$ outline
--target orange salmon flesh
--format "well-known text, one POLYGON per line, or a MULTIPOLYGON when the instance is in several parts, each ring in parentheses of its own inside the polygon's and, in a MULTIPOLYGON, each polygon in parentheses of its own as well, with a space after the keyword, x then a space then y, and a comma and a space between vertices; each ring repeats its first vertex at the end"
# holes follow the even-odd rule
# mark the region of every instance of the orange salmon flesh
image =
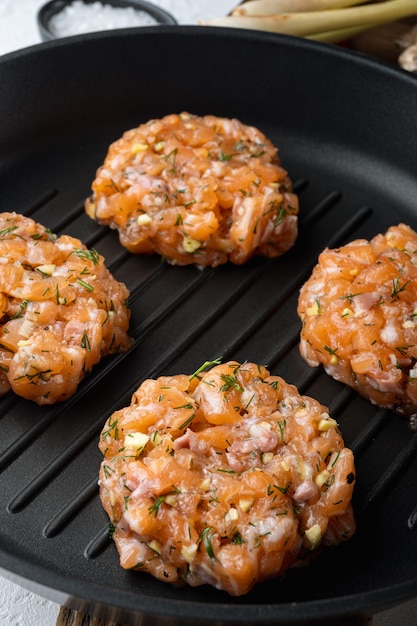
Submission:
POLYGON ((345 446, 337 424, 320 403, 309 397, 300 395, 295 387, 256 364, 229 362, 192 375, 163 376, 155 380, 145 380, 134 394, 130 405, 112 414, 102 430, 99 445, 104 457, 100 468, 100 497, 111 522, 112 535, 120 555, 121 566, 126 569, 149 573, 163 582, 195 586, 209 584, 234 596, 245 594, 257 583, 283 574, 289 567, 309 559, 322 546, 335 545, 350 538, 356 529, 351 503, 355 479, 354 453, 345 446))
POLYGON ((293 193, 291 180, 279 160, 276 147, 260 131, 237 120, 208 115, 201 117, 183 113, 168 115, 161 119, 155 119, 127 132, 110 146, 107 155, 92 184, 92 195, 85 203, 86 212, 92 218, 117 230, 121 244, 134 254, 158 253, 171 263, 181 265, 216 266, 228 262, 242 264, 258 253, 273 259, 292 247, 297 236, 298 197, 293 193))

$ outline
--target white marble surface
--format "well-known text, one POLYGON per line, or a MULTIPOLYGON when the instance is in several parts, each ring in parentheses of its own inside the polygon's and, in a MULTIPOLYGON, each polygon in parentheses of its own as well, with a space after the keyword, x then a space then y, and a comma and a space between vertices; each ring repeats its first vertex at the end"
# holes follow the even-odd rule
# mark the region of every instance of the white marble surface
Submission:
MULTIPOLYGON (((0 626, 55 626, 60 607, 56 603, 28 591, 7 578, 0 576, 0 626)), ((15 50, 40 43, 40 38, 36 23, 36 12, 45 0, 0 0, 0 56, 15 50)), ((154 3, 171 12, 177 19, 180 24, 194 24, 200 19, 224 15, 240 2, 237 0, 154 0, 154 3)), ((401 606, 377 615, 374 619, 374 626, 417 626, 417 601, 411 601, 401 606)))

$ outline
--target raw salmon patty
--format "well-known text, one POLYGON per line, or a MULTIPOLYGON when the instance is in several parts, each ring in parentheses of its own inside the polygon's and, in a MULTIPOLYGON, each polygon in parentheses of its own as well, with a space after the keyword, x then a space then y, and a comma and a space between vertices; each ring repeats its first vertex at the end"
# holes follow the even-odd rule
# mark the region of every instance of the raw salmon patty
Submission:
POLYGON ((256 583, 281 575, 290 567, 316 553, 319 545, 334 545, 351 537, 355 529, 351 500, 355 479, 354 454, 345 446, 336 422, 319 402, 298 393, 297 389, 261 366, 251 363, 228 362, 204 371, 206 364, 193 375, 166 376, 144 381, 133 395, 131 404, 110 416, 102 430, 99 445, 104 456, 100 471, 100 492, 102 503, 111 520, 112 535, 120 555, 121 567, 148 573, 165 582, 195 586, 208 584, 236 596, 247 593, 256 583))
POLYGON ((385 234, 379 234, 370 240, 360 239, 336 249, 326 249, 320 256, 311 276, 301 289, 297 311, 302 321, 300 349, 302 355, 311 366, 322 364, 328 374, 352 387, 373 403, 411 417, 417 415, 417 234, 408 225, 400 224, 389 228, 385 234))
POLYGON ((126 300, 129 294, 125 285, 117 281, 105 267, 103 257, 94 249, 89 250, 77 239, 68 235, 56 236, 48 229, 29 218, 15 213, 0 213, 0 396, 12 389, 18 395, 42 405, 65 400, 74 394, 80 381, 103 356, 125 350, 131 345, 128 335, 129 315, 126 300))
POLYGON ((203 117, 182 113, 153 120, 127 132, 111 145, 92 185, 92 196, 86 202, 86 211, 90 217, 117 230, 122 245, 134 253, 158 253, 171 263, 182 265, 217 266, 228 261, 241 265, 257 253, 272 258, 285 253, 294 243, 297 236, 298 197, 292 192, 291 182, 277 155, 277 149, 260 131, 237 120, 208 115, 203 117))

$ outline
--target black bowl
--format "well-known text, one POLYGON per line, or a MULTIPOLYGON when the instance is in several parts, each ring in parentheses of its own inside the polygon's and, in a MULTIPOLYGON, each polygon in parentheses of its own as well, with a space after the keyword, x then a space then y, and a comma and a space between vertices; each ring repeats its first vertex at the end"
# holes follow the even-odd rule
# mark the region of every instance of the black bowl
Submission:
MULTIPOLYGON (((53 17, 62 11, 68 6, 72 4, 73 0, 50 0, 39 9, 37 15, 37 21, 38 27, 42 40, 45 41, 56 39, 58 36, 51 27, 51 21, 53 17)), ((140 0, 100 0, 101 3, 117 8, 126 8, 130 7, 144 12, 155 19, 159 24, 172 25, 176 25, 177 21, 171 14, 163 9, 148 2, 140 0)), ((83 0, 84 4, 91 4, 97 0, 83 0)))

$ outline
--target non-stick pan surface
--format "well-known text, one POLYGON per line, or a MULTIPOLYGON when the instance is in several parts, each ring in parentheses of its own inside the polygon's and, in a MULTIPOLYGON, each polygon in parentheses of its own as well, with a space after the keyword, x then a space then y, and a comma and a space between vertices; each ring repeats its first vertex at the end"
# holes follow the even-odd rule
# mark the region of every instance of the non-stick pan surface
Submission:
POLYGON ((417 80, 403 72, 340 49, 267 34, 195 27, 163 27, 94 35, 49 43, 0 59, 0 210, 24 212, 58 233, 68 232, 101 251, 117 278, 125 282, 131 292, 133 349, 126 355, 105 359, 66 404, 43 408, 10 396, 0 399, 0 566, 5 574, 59 602, 141 624, 204 623, 277 624, 355 613, 373 613, 417 594, 417 437, 403 419, 373 406, 301 360, 298 351, 299 320, 296 315, 297 290, 309 274, 321 249, 359 237, 370 237, 401 220, 417 228, 417 80), (116 550, 107 535, 108 520, 98 501, 97 475, 101 457, 97 447, 99 433, 110 413, 130 402, 130 396, 144 378, 196 370, 202 362, 219 356, 262 363, 326 405, 338 420, 347 444, 355 449, 358 477, 354 500, 359 530, 350 543, 328 551, 310 566, 255 588, 249 595, 235 600, 212 588, 173 588, 142 574, 120 570, 116 550), (114 232, 98 226, 83 213, 83 202, 108 145, 125 130, 151 118, 182 111, 235 117, 259 127, 279 146, 281 159, 295 182, 301 204, 299 239, 292 251, 274 262, 257 258, 243 267, 226 265, 213 270, 170 266, 156 257, 134 257, 121 248, 114 232))

